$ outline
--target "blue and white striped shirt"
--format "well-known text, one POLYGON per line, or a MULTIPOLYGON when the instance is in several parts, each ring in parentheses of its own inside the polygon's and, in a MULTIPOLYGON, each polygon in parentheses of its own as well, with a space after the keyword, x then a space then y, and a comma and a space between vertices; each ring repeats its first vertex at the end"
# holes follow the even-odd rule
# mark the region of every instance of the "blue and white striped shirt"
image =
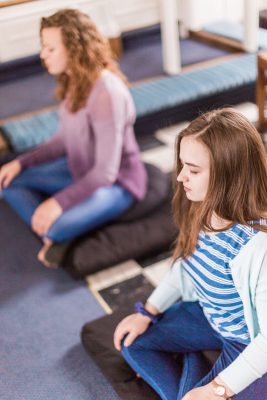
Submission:
MULTIPOLYGON (((241 224, 237 224, 225 231, 207 234, 200 232, 197 245, 193 255, 183 261, 182 266, 192 279, 198 296, 199 302, 203 309, 203 311, 212 327, 224 337, 233 340, 246 344, 250 343, 250 338, 244 315, 243 304, 234 284, 231 269, 229 263, 258 231, 250 227, 241 224)), ((260 224, 267 224, 267 220, 260 220, 260 224)))

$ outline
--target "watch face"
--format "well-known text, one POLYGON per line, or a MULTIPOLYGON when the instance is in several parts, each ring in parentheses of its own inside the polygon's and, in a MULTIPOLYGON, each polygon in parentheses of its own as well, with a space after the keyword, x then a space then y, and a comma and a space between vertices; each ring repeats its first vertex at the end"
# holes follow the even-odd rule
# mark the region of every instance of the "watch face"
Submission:
POLYGON ((216 389, 216 394, 220 395, 218 396, 223 396, 225 394, 226 390, 223 386, 217 386, 216 389))

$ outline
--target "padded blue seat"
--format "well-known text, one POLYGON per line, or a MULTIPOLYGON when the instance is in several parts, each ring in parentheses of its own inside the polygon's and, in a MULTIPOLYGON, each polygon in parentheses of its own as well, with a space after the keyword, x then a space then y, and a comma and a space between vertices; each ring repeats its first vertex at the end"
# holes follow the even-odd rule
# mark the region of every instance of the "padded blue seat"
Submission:
POLYGON ((155 81, 139 85, 131 90, 135 103, 137 111, 137 116, 140 117, 162 110, 176 106, 216 94, 218 95, 227 90, 240 87, 249 83, 255 83, 257 74, 256 55, 252 54, 246 54, 224 62, 220 64, 189 72, 180 74, 172 77, 168 77, 155 81))
MULTIPOLYGON (((233 59, 225 61, 219 64, 170 77, 160 79, 147 83, 143 83, 130 88, 134 100, 137 112, 137 118, 135 129, 137 135, 153 132, 155 129, 195 117, 201 111, 205 111, 212 108, 254 99, 255 84, 257 73, 256 54, 244 54, 233 59)), ((4 124, 1 129, 13 150, 17 152, 22 152, 48 139, 55 132, 57 125, 57 114, 55 110, 48 112, 43 112, 33 116, 4 124)))
MULTIPOLYGON (((231 21, 220 20, 210 24, 205 25, 202 30, 209 33, 238 41, 239 42, 243 41, 244 33, 244 26, 240 23, 238 23, 231 21)), ((263 50, 267 49, 267 30, 263 28, 258 28, 258 49, 263 50)))
POLYGON ((56 111, 47 111, 45 112, 41 112, 33 116, 21 118, 5 124, 0 127, 12 150, 18 153, 23 152, 31 148, 36 146, 49 139, 55 132, 57 128, 58 124, 58 116, 56 111))

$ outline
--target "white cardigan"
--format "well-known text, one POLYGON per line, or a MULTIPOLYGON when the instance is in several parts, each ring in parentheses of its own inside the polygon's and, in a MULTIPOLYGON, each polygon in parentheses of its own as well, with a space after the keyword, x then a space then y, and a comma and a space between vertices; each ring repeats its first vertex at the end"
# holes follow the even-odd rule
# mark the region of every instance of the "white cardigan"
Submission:
MULTIPOLYGON (((251 340, 250 344, 246 348, 232 363, 219 374, 221 378, 232 391, 237 394, 248 386, 257 379, 263 376, 267 371, 267 233, 260 231, 241 249, 239 253, 230 263, 234 283, 243 303, 244 309, 244 314, 251 340)), ((197 300, 197 296, 190 278, 183 271, 181 267, 181 261, 177 260, 162 282, 152 293, 147 301, 162 312, 168 308, 181 297, 184 301, 193 301, 197 300)))

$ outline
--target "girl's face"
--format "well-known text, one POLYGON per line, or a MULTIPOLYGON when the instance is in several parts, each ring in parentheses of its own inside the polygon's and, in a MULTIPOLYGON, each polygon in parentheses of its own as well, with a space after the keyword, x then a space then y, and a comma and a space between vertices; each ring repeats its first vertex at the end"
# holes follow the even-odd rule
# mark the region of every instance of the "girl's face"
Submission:
POLYGON ((61 28, 52 27, 50 28, 44 28, 41 33, 41 43, 42 47, 40 57, 43 61, 49 73, 53 75, 57 75, 67 71, 67 65, 68 57, 67 50, 62 41, 61 28))
POLYGON ((209 183, 210 167, 210 160, 209 151, 207 147, 202 143, 194 138, 194 136, 187 136, 182 138, 180 146, 180 154, 179 156, 183 167, 178 176, 176 181, 183 183, 184 189, 186 193, 187 198, 192 201, 203 201, 206 195, 208 188, 209 183))

